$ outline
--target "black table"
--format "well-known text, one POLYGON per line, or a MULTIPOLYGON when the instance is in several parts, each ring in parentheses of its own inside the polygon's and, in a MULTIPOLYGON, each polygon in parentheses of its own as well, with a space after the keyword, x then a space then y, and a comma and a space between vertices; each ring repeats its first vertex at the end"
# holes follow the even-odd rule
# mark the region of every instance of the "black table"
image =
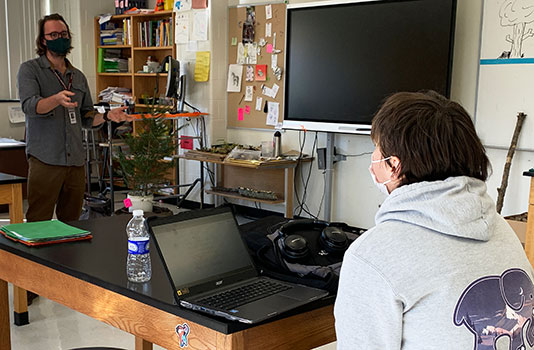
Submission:
MULTIPOLYGON (((179 339, 175 331, 176 326, 187 323, 190 328, 189 349, 308 349, 335 341, 332 307, 333 297, 303 307, 269 321, 253 326, 205 315, 181 308, 174 304, 173 292, 157 252, 152 251, 152 280, 145 284, 135 284, 127 282, 126 273, 127 241, 125 227, 130 215, 120 215, 106 218, 70 223, 75 226, 90 230, 93 235, 92 240, 72 242, 40 247, 28 247, 0 236, 0 278, 130 333, 136 336, 136 349, 149 349, 152 342, 168 349, 179 349, 179 339)), ((0 336, 10 325, 4 314, 0 324, 0 336)), ((7 303, 7 286, 4 295, 0 294, 0 299, 7 303)), ((9 349, 9 345, 0 345, 0 349, 9 349)))
POLYGON ((18 223, 23 221, 23 215, 22 202, 23 200, 22 185, 26 183, 26 178, 18 176, 2 173, 0 171, 0 204, 8 204, 9 208, 10 222, 14 223, 18 223))
MULTIPOLYGON (((19 176, 24 178, 27 177, 28 171, 28 164, 25 152, 25 147, 26 147, 24 143, 4 143, 0 142, 0 173, 9 174, 19 176)), ((22 185, 23 192, 22 193, 24 198, 26 194, 26 184, 24 181, 22 185)))
MULTIPOLYGON (((22 184, 26 182, 26 178, 8 174, 0 173, 0 204, 7 204, 9 208, 10 223, 19 223, 23 222, 23 203, 22 184)), ((26 291, 14 286, 14 310, 16 315, 22 315, 23 318, 27 316, 26 291)), ((5 322, 5 319, 9 327, 9 307, 7 300, 0 298, 0 322, 5 322)), ((6 343, 9 344, 9 328, 7 328, 7 332, 0 328, 0 349, 4 349, 6 343)), ((0 281, 0 297, 4 292, 7 297, 7 283, 4 281, 0 281)))

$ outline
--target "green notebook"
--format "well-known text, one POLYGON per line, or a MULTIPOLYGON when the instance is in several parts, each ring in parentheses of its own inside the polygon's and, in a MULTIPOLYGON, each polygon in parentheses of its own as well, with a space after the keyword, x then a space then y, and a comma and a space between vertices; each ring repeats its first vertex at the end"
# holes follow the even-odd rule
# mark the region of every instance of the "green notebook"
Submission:
POLYGON ((97 73, 103 73, 104 67, 103 69, 104 63, 104 58, 105 52, 103 48, 98 48, 97 67, 97 73))
POLYGON ((89 231, 77 228, 66 224, 58 220, 51 220, 47 221, 44 221, 4 225, 0 230, 9 238, 19 241, 36 244, 43 243, 51 243, 56 241, 60 241, 78 239, 89 238, 91 235, 89 231))

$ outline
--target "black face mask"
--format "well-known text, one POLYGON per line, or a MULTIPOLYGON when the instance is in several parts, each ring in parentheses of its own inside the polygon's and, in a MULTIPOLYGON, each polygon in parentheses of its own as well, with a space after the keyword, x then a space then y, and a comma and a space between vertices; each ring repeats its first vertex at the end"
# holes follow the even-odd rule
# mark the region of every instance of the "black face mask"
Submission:
POLYGON ((49 50, 59 55, 66 55, 68 52, 71 46, 71 39, 69 38, 56 38, 58 39, 50 40, 46 40, 46 45, 49 50))

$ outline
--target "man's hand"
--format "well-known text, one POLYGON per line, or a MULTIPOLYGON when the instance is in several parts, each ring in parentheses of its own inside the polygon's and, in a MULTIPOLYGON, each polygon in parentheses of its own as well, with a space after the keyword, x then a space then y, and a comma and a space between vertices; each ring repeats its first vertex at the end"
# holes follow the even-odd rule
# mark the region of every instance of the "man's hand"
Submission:
POLYGON ((129 106, 125 106, 121 107, 112 109, 108 112, 108 118, 114 122, 118 122, 129 121, 135 120, 135 118, 131 116, 130 116, 124 112, 128 107, 129 106))
POLYGON ((37 103, 36 108, 36 114, 46 114, 50 112, 58 106, 62 106, 66 108, 76 108, 79 104, 76 102, 72 102, 71 97, 75 95, 75 93, 67 90, 63 90, 54 95, 45 98, 41 98, 37 103))
POLYGON ((74 108, 78 106, 78 102, 71 102, 71 96, 73 96, 76 94, 73 92, 68 90, 64 90, 54 95, 55 102, 59 105, 63 106, 67 108, 74 108))

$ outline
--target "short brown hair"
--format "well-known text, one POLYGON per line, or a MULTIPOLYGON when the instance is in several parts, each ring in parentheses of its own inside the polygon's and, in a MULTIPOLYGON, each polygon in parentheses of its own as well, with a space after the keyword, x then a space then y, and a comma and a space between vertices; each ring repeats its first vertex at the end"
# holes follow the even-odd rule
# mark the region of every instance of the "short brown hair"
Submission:
MULTIPOLYGON (((38 35, 36 39, 36 53, 40 56, 46 54, 47 48, 42 42, 44 38, 45 33, 44 32, 44 26, 46 22, 52 20, 61 21, 65 24, 67 28, 67 32, 69 33, 69 37, 72 38, 72 34, 68 25, 62 16, 56 13, 54 14, 48 15, 39 20, 38 25, 38 35)), ((67 54, 69 54, 73 48, 72 45, 68 50, 67 54)))
POLYGON ((470 117, 463 107, 457 103, 449 100, 433 91, 413 93, 407 92, 396 93, 387 98, 373 119, 371 134, 372 140, 379 146, 383 157, 395 156, 400 159, 400 169, 397 174, 400 180, 400 186, 418 182, 442 180, 454 176, 467 176, 486 181, 490 168, 490 163, 483 146, 476 133, 474 125, 470 117))

